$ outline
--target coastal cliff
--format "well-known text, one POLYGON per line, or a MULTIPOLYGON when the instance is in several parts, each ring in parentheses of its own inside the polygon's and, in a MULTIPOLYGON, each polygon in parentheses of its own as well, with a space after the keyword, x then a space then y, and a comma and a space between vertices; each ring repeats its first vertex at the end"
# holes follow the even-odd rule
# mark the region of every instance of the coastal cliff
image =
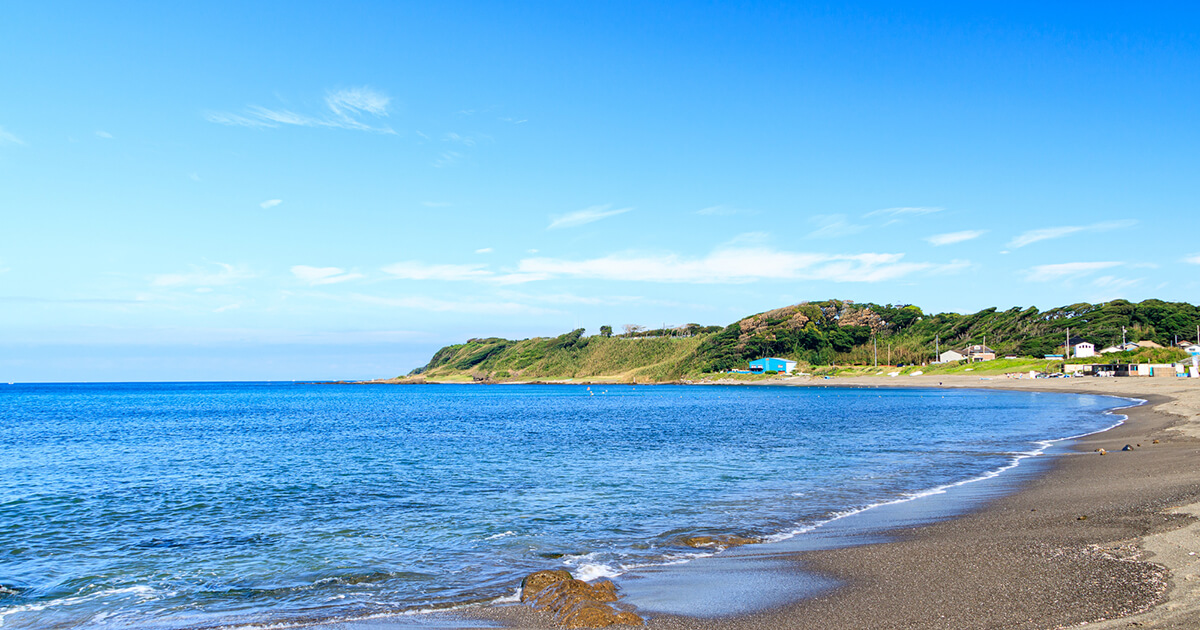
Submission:
MULTIPOLYGON (((1194 339, 1200 322, 1200 306, 1151 299, 1136 303, 1120 300, 1096 304, 1081 303, 1042 311, 1036 308, 986 309, 973 314, 944 313, 928 314, 915 305, 882 305, 841 300, 800 303, 748 316, 724 327, 693 324, 651 331, 628 325, 624 334, 612 334, 610 326, 600 328, 605 333, 588 337, 582 328, 554 337, 523 339, 481 338, 440 348, 426 365, 393 380, 415 382, 591 381, 596 382, 671 382, 744 367, 749 360, 771 356, 796 360, 801 371, 827 372, 830 365, 921 365, 936 357, 937 351, 984 344, 998 356, 1024 357, 1042 362, 1043 355, 1061 353, 1067 335, 1093 344, 1097 350, 1127 341, 1149 341, 1151 346, 1105 356, 1122 362, 1178 360, 1185 354, 1174 346, 1179 339, 1194 339)), ((1017 371, 1025 365, 1014 363, 1003 367, 1017 371)), ((958 368, 957 363, 940 369, 958 368)))

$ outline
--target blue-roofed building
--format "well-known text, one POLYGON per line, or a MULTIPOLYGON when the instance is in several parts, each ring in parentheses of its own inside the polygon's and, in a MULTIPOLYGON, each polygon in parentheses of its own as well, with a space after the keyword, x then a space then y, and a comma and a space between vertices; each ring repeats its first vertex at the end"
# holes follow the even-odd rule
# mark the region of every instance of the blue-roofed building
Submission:
POLYGON ((779 358, 761 358, 749 362, 750 370, 753 373, 761 373, 769 371, 791 373, 797 365, 796 361, 779 358))

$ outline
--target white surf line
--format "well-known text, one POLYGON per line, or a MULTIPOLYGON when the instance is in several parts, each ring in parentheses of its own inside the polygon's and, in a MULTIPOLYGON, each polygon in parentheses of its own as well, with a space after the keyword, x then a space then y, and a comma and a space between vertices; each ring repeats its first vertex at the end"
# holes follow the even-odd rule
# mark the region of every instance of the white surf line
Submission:
POLYGON ((1105 432, 1122 425, 1128 420, 1128 415, 1115 413, 1144 405, 1147 401, 1143 399, 1121 396, 1097 394, 1074 394, 1078 395, 1098 395, 1130 401, 1134 404, 1102 411, 1100 415, 1117 415, 1120 419, 1112 425, 1093 431, 1065 437, 1034 441, 1039 447, 1031 451, 1013 453, 1013 459, 1006 465, 970 478, 923 490, 907 493, 899 498, 875 503, 835 513, 832 517, 800 528, 791 532, 785 532, 766 537, 766 543, 780 542, 814 530, 837 520, 883 506, 901 504, 921 498, 945 493, 949 489, 988 479, 992 479, 1007 471, 1017 467, 1022 460, 1042 455, 1048 449, 1055 444, 1105 432))

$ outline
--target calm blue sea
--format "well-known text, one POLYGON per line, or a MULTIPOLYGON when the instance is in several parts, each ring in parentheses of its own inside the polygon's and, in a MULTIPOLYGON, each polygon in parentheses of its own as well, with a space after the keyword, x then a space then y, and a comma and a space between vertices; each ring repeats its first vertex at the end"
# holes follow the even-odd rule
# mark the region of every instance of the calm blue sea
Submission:
POLYGON ((5 628, 108 627, 160 628, 347 618, 442 607, 511 596, 522 575, 536 569, 566 567, 586 577, 618 574, 632 567, 683 561, 700 552, 680 545, 682 536, 733 532, 783 539, 840 514, 1001 470, 1054 439, 1096 431, 1119 419, 1102 411, 1129 403, 1105 397, 1005 392, 764 387, 584 386, 331 386, 265 383, 0 385, 0 623, 5 628))

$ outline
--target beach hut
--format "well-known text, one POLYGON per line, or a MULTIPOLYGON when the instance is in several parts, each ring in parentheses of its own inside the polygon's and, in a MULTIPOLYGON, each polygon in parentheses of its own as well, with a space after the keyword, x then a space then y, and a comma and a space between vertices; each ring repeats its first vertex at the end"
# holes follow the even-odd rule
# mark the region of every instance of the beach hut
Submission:
POLYGON ((750 371, 754 373, 761 373, 769 371, 777 372, 790 373, 795 369, 798 362, 780 358, 771 357, 753 360, 749 362, 750 371))
POLYGON ((1073 345, 1073 353, 1076 358, 1081 358, 1092 357, 1096 355, 1095 346, 1091 342, 1082 341, 1073 345))

